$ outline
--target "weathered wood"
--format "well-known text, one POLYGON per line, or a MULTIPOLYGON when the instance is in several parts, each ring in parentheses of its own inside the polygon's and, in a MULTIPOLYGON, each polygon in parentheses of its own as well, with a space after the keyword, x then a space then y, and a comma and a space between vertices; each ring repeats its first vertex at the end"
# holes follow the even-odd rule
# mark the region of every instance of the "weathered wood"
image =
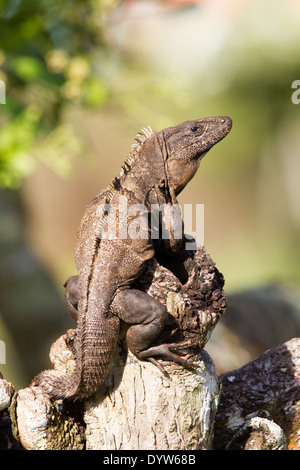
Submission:
POLYGON ((164 366, 171 377, 166 379, 153 364, 138 361, 129 353, 124 370, 115 364, 103 389, 93 399, 87 403, 84 417, 86 424, 86 444, 88 450, 167 450, 212 449, 212 435, 219 394, 219 389, 214 367, 209 357, 204 355, 199 361, 199 367, 197 371, 189 371, 179 366, 164 366))
POLYGON ((227 302, 223 289, 224 279, 222 275, 217 269, 214 262, 203 247, 194 253, 182 250, 172 266, 169 259, 160 260, 160 265, 154 258, 146 271, 136 284, 138 288, 148 293, 166 306, 169 313, 169 321, 165 329, 164 338, 170 342, 170 335, 173 342, 186 342, 189 352, 197 357, 200 352, 205 346, 214 328, 226 310, 227 302), (164 267, 163 262, 168 268, 164 267))
POLYGON ((11 430, 11 421, 10 416, 8 411, 15 393, 15 389, 12 383, 5 380, 0 373, 0 450, 10 450, 16 448, 16 443, 11 430))
MULTIPOLYGON (((85 448, 84 426, 81 420, 82 411, 80 408, 78 416, 77 406, 63 408, 60 403, 55 401, 39 387, 28 386, 27 388, 20 390, 14 395, 10 408, 10 413, 14 436, 20 447, 29 450, 81 450, 85 448)), ((59 373, 63 374, 72 372, 75 365, 75 357, 72 351, 74 340, 76 334, 76 330, 68 330, 66 334, 62 335, 51 347, 49 356, 55 370, 59 373)))
POLYGON ((216 416, 214 449, 242 449, 253 446, 263 448, 284 448, 284 440, 289 450, 300 449, 300 338, 296 338, 267 351, 256 359, 239 369, 223 374, 219 377, 222 385, 222 391, 218 411, 216 416), (277 429, 277 437, 269 438, 275 428, 272 422, 282 429, 282 433, 277 429), (252 419, 259 418, 254 426, 252 419))
POLYGON ((37 387, 29 387, 19 391, 15 399, 14 407, 15 421, 17 425, 18 438, 22 447, 28 450, 82 450, 84 447, 84 438, 81 433, 79 427, 74 418, 60 412, 58 404, 53 402, 49 396, 41 389, 37 387))

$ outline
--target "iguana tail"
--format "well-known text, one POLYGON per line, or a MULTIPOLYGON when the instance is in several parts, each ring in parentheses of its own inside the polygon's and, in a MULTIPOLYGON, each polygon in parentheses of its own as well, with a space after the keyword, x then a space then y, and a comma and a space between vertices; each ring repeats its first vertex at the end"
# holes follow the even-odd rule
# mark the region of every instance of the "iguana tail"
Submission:
POLYGON ((57 399, 69 399, 73 401, 85 399, 89 397, 102 385, 106 378, 111 366, 119 329, 119 320, 116 316, 99 321, 99 318, 95 319, 94 325, 89 324, 88 328, 84 325, 78 325, 77 345, 76 364, 74 371, 69 375, 61 373, 55 370, 46 370, 37 375, 32 381, 32 385, 41 387, 45 392, 57 399))

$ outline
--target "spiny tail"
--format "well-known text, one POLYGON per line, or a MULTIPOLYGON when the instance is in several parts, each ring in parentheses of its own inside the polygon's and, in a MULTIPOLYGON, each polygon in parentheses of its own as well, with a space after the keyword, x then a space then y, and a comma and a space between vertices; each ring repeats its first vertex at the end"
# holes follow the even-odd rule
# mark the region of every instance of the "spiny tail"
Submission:
POLYGON ((75 378, 75 373, 69 376, 65 375, 59 375, 58 371, 52 370, 47 370, 38 374, 33 380, 31 385, 41 387, 45 392, 51 396, 56 399, 63 399, 70 398, 74 400, 81 398, 78 394, 78 384, 77 375, 75 378))
POLYGON ((107 376, 111 366, 119 329, 119 321, 116 317, 105 320, 105 325, 96 318, 93 326, 89 321, 89 327, 84 329, 84 334, 79 333, 78 341, 79 345, 77 353, 75 371, 69 375, 62 374, 54 370, 46 370, 37 375, 33 380, 32 385, 41 387, 47 393, 57 399, 62 399, 81 400, 89 397, 98 390, 105 380, 107 376), (103 334, 104 327, 107 334, 103 334))

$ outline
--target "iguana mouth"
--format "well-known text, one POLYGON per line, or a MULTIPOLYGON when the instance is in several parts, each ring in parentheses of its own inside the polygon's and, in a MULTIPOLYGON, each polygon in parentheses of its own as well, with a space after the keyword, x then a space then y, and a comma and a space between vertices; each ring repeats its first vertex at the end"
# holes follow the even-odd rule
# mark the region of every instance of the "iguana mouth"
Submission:
POLYGON ((210 149, 208 149, 206 150, 198 153, 191 159, 193 160, 197 160, 201 158, 201 159, 207 154, 210 149))

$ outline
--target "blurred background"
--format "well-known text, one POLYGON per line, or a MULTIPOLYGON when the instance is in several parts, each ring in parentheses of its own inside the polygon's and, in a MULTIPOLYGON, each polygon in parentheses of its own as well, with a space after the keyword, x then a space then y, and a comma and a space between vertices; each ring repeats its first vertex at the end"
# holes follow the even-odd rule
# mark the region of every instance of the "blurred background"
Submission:
POLYGON ((228 300, 228 311, 215 330, 207 346, 219 373, 239 367, 269 348, 299 335, 300 327, 300 204, 300 106, 292 102, 292 83, 300 77, 300 3, 296 0, 197 0, 86 0, 38 0, 0 0, 0 82, 5 88, 5 101, 2 95, 0 109, 0 338, 6 345, 6 364, 0 364, 1 373, 18 388, 26 386, 36 373, 49 366, 48 354, 51 343, 67 329, 76 327, 63 306, 63 283, 67 277, 76 273, 73 251, 76 232, 85 207, 117 174, 139 129, 147 125, 157 130, 188 120, 215 115, 230 115, 234 124, 231 133, 205 157, 196 176, 178 199, 181 204, 205 204, 204 242, 206 248, 225 277, 228 300))

